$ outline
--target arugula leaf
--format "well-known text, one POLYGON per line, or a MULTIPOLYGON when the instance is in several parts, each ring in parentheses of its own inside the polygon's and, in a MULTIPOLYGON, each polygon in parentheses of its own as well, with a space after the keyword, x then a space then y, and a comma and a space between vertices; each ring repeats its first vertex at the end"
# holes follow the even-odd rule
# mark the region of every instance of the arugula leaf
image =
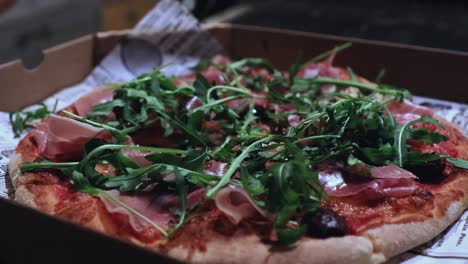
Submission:
POLYGON ((206 101, 207 92, 210 87, 211 87, 208 81, 204 76, 199 73, 197 73, 195 83, 194 81, 193 86, 195 90, 195 94, 198 98, 204 102, 206 101))
POLYGON ((243 149, 240 155, 238 156, 232 161, 230 166, 227 172, 223 175, 218 183, 211 189, 207 192, 207 197, 212 199, 217 192, 217 191, 229 183, 230 179, 239 168, 242 162, 247 158, 251 151, 253 151, 255 147, 259 144, 269 141, 273 138, 271 137, 266 137, 261 139, 260 139, 252 143, 243 149))
POLYGON ((422 128, 418 129, 412 129, 409 131, 410 135, 409 134, 409 139, 412 139, 425 142, 428 143, 439 143, 448 139, 447 137, 443 135, 436 132, 431 132, 426 128, 422 128))
POLYGON ((451 163, 455 166, 459 168, 466 169, 468 169, 468 160, 458 159, 460 158, 454 158, 446 156, 446 160, 451 163))
POLYGON ((210 61, 212 60, 204 59, 200 59, 198 63, 191 69, 194 70, 198 72, 207 68, 212 65, 214 64, 210 61))
POLYGON ((246 66, 253 67, 259 67, 264 68, 270 72, 273 73, 274 69, 270 62, 267 60, 263 58, 246 58, 230 63, 229 68, 235 72, 239 72, 242 68, 246 66))
POLYGON ((305 225, 303 225, 297 228, 284 228, 278 227, 275 229, 278 236, 279 242, 280 244, 287 245, 291 245, 298 241, 300 239, 305 235, 307 228, 305 225))
POLYGON ((292 65, 290 67, 288 71, 290 83, 291 86, 294 85, 294 81, 296 76, 300 70, 304 62, 302 56, 302 51, 299 51, 296 57, 295 63, 292 65))
POLYGON ((417 165, 431 162, 437 160, 441 159, 442 156, 440 154, 424 153, 412 152, 408 152, 407 155, 407 164, 410 165, 417 165))
POLYGON ((174 168, 174 172, 176 176, 176 189, 181 207, 180 211, 178 213, 179 217, 179 221, 176 225, 173 232, 178 229, 184 224, 187 212, 187 201, 188 187, 186 183, 185 184, 185 179, 184 177, 177 168, 174 168))
POLYGON ((408 90, 400 90, 388 85, 384 85, 382 84, 378 85, 374 85, 362 83, 357 81, 349 80, 339 80, 326 77, 317 77, 310 79, 304 80, 312 84, 331 84, 336 85, 342 87, 355 87, 359 89, 363 92, 371 92, 386 95, 394 95, 397 99, 402 100, 405 98, 411 98, 411 95, 408 90))
POLYGON ((55 112, 57 106, 58 100, 56 100, 54 107, 50 111, 44 103, 39 104, 39 108, 31 111, 27 111, 21 110, 23 111, 9 112, 9 119, 15 138, 20 137, 23 132, 29 128, 32 128, 31 122, 35 121, 40 120, 55 112))
POLYGON ((314 63, 322 60, 327 58, 332 55, 339 53, 339 52, 351 47, 352 45, 352 43, 351 42, 347 42, 340 45, 339 45, 328 51, 326 51, 316 56, 310 60, 305 63, 307 64, 314 63))
POLYGON ((251 197, 254 197, 261 194, 265 193, 266 191, 265 187, 262 185, 261 181, 252 175, 250 175, 246 168, 247 167, 242 167, 241 170, 241 182, 243 187, 251 197))
POLYGON ((372 164, 378 166, 383 165, 392 160, 394 156, 394 148, 388 143, 384 145, 380 145, 379 148, 363 147, 359 149, 361 153, 365 158, 368 161, 372 164))
POLYGON ((177 156, 172 154, 166 153, 156 153, 144 156, 145 158, 153 163, 161 163, 168 164, 187 169, 197 171, 201 169, 205 163, 207 156, 207 152, 204 150, 198 150, 190 149, 185 152, 184 156, 177 156))
POLYGON ((400 167, 404 167, 404 166, 407 161, 407 142, 410 126, 417 123, 430 123, 438 126, 442 126, 438 121, 426 115, 425 115, 417 119, 409 122, 401 126, 399 124, 395 130, 395 136, 394 147, 396 152, 395 163, 397 165, 400 167))

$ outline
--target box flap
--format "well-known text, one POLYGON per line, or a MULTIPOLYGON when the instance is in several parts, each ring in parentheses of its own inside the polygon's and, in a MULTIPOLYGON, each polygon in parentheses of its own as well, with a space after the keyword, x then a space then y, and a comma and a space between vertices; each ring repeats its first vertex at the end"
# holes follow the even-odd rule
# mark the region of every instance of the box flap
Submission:
POLYGON ((41 101, 61 88, 77 83, 81 80, 89 73, 92 68, 93 54, 93 37, 88 35, 55 47, 48 49, 43 52, 43 58, 41 63, 33 69, 27 69, 20 59, 0 66, 0 78, 2 85, 2 95, 0 99, 0 110, 5 111, 12 111, 41 101))

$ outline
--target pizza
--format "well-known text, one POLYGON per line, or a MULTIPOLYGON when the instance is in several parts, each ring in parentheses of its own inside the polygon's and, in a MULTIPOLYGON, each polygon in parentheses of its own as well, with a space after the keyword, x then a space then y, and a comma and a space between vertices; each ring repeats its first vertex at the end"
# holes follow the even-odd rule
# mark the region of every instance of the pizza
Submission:
POLYGON ((468 205, 468 139, 457 127, 434 114, 431 109, 412 103, 409 91, 359 77, 351 69, 333 66, 334 57, 347 43, 307 61, 298 60, 286 71, 275 69, 268 60, 261 58, 246 58, 236 61, 220 56, 200 61, 191 75, 172 77, 164 74, 164 68, 158 68, 127 83, 97 88, 60 112, 46 111, 11 114, 16 133, 27 126, 32 128, 19 142, 8 169, 15 188, 15 200, 49 214, 184 261, 199 263, 354 263, 381 263, 396 255, 432 239, 458 218, 468 205))

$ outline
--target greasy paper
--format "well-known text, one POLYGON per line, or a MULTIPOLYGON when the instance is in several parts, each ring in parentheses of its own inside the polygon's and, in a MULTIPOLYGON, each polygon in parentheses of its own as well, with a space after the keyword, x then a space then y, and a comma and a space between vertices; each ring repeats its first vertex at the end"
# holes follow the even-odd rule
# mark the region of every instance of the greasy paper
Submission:
MULTIPOLYGON (((200 27, 199 22, 184 8, 176 1, 162 0, 152 11, 148 13, 121 43, 111 51, 108 55, 92 72, 83 82, 63 90, 45 100, 45 104, 51 109, 57 101, 59 109, 71 104, 77 98, 97 87, 109 83, 116 83, 128 81, 143 73, 150 72, 153 68, 163 66, 162 71, 170 75, 183 75, 190 72, 190 67, 194 66, 200 58, 208 58, 217 54, 224 54, 223 49, 219 43, 200 27)), ((468 211, 466 211, 460 219, 437 238, 430 242, 392 259, 389 263, 425 264, 430 263, 468 263, 468 211)), ((20 139, 14 137, 9 121, 8 113, 0 112, 0 197, 8 198, 7 166, 10 156, 20 139)), ((414 97, 415 102, 431 108, 439 115, 456 124, 466 133, 468 133, 468 106, 450 102, 420 97, 414 97)))

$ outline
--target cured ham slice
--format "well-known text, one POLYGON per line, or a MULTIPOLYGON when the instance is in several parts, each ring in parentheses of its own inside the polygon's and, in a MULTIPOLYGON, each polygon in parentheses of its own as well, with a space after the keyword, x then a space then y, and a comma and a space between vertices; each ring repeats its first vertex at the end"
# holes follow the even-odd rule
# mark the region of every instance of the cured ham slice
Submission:
POLYGON ((108 101, 112 100, 114 92, 114 89, 108 88, 98 88, 85 95, 76 101, 73 105, 77 114, 81 116, 85 116, 89 113, 90 113, 92 107, 108 101))
POLYGON ((53 114, 48 119, 48 121, 41 124, 36 125, 36 127, 32 132, 32 136, 37 145, 42 156, 50 160, 57 161, 70 160, 78 158, 81 154, 83 146, 90 140, 97 137, 104 138, 110 137, 109 133, 104 132, 104 130, 69 118, 53 114))
POLYGON ((186 103, 186 106, 185 106, 188 111, 191 111, 197 108, 202 105, 202 103, 200 99, 198 97, 194 96, 186 103))
POLYGON ((390 178, 417 178, 414 174, 393 164, 392 164, 385 166, 375 167, 370 170, 370 173, 373 178, 381 179, 390 178))
POLYGON ((217 176, 222 176, 226 172, 228 168, 227 163, 220 162, 215 160, 211 160, 206 163, 206 164, 203 171, 204 173, 217 176))
POLYGON ((334 67, 332 64, 334 59, 334 54, 327 59, 321 62, 309 64, 306 65, 298 72, 297 77, 308 79, 313 78, 320 76, 323 77, 327 77, 337 79, 348 79, 348 73, 343 69, 338 67, 334 67))
POLYGON ((371 200, 386 197, 403 197, 411 195, 416 189, 415 181, 412 179, 416 177, 412 173, 393 165, 387 165, 389 166, 378 167, 371 170, 371 177, 358 180, 354 179, 350 179, 344 175, 341 171, 329 169, 319 172, 319 180, 327 193, 329 195, 333 197, 344 197, 358 195, 366 199, 371 200))
POLYGON ((398 123, 403 124, 414 120, 419 118, 424 115, 433 116, 433 111, 426 107, 418 105, 408 100, 404 100, 402 103, 395 101, 390 102, 387 106, 389 110, 395 118, 398 123))
POLYGON ((218 191, 215 197, 215 203, 218 209, 224 213, 234 224, 237 224, 244 219, 251 218, 259 214, 264 215, 261 209, 257 206, 254 203, 243 189, 237 186, 230 185, 218 191))
MULTIPOLYGON (((164 228, 176 219, 173 213, 173 208, 179 208, 179 199, 175 193, 160 193, 158 194, 153 192, 141 193, 130 195, 120 193, 118 190, 111 190, 107 193, 111 195, 122 202, 129 207, 137 211, 158 225, 164 228)), ((104 195, 100 194, 99 196, 105 206, 107 211, 111 213, 126 215, 132 228, 137 232, 141 232, 148 228, 152 228, 150 224, 132 213, 127 209, 110 200, 104 195)), ((205 189, 201 188, 193 191, 187 195, 188 208, 191 208, 201 201, 202 201, 206 193, 205 189)))
POLYGON ((217 68, 213 66, 209 66, 200 73, 207 79, 209 83, 213 83, 218 85, 222 85, 226 84, 226 82, 223 76, 223 75, 222 71, 217 68))
POLYGON ((147 151, 136 150, 130 149, 123 149, 122 148, 121 153, 133 161, 139 166, 142 167, 146 167, 152 165, 152 163, 144 157, 147 155, 151 154, 153 152, 147 151))

